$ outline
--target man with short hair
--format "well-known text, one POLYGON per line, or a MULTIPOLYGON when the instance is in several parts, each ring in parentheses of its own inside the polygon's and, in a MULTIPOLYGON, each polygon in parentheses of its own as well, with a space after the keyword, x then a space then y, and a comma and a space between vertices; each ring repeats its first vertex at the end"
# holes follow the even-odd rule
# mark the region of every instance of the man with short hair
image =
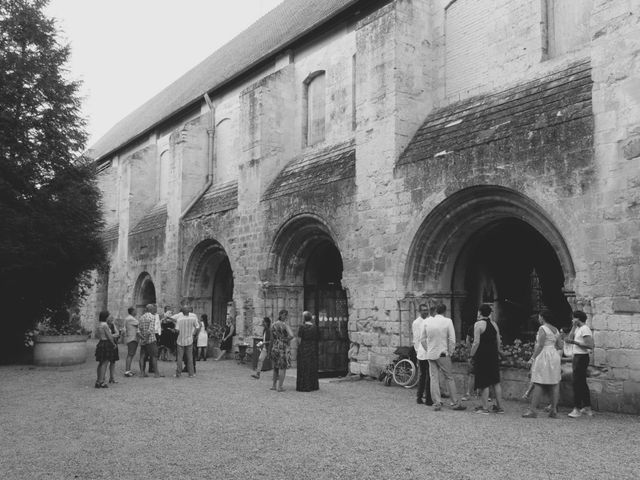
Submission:
POLYGON ((419 315, 412 324, 413 343, 419 368, 419 376, 417 388, 417 404, 425 404, 429 406, 433 405, 430 387, 429 372, 429 365, 427 357, 427 353, 421 343, 424 338, 425 326, 426 321, 429 316, 429 307, 425 304, 419 304, 419 315), (426 395, 426 401, 422 398, 426 395))
POLYGON ((176 366, 176 377, 180 377, 183 369, 183 355, 186 355, 187 370, 189 378, 195 378, 193 356, 193 338, 199 331, 199 323, 195 315, 190 314, 190 307, 187 305, 182 305, 181 312, 171 317, 176 321, 175 329, 178 333, 177 341, 176 366))
POLYGON ((135 311, 135 307, 129 307, 127 316, 125 319, 125 342, 128 349, 125 366, 125 377, 131 377, 135 375, 135 373, 131 371, 131 364, 137 350, 138 344, 138 327, 139 323, 134 315, 135 311))
POLYGON ((157 359, 157 342, 155 334, 155 322, 156 306, 153 304, 148 304, 145 308, 145 312, 140 318, 138 324, 139 331, 138 335, 140 342, 140 356, 139 365, 143 378, 148 376, 144 369, 144 359, 147 355, 155 377, 162 377, 158 370, 157 359))
POLYGON ((442 407, 442 401, 439 382, 439 375, 441 372, 449 386, 451 401, 453 402, 452 407, 455 410, 464 410, 467 408, 459 402, 455 382, 452 374, 451 355, 455 348, 455 332, 452 320, 443 315, 446 311, 446 307, 443 303, 436 306, 436 316, 426 319, 424 339, 421 342, 427 353, 427 357, 429 365, 431 394, 434 405, 434 410, 439 411, 442 407))

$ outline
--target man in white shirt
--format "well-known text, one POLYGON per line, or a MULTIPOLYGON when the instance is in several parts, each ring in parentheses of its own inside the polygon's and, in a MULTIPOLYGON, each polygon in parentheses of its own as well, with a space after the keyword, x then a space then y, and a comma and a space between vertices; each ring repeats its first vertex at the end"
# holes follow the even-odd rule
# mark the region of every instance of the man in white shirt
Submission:
POLYGON ((426 304, 419 304, 419 315, 414 321, 412 325, 413 343, 418 363, 419 373, 419 378, 417 388, 417 404, 425 404, 429 406, 433 405, 431 394, 429 376, 429 364, 427 358, 427 353, 421 343, 423 339, 425 331, 425 325, 426 321, 429 316, 429 309, 426 304), (423 399, 426 392, 426 399, 423 399))
POLYGON ((593 416, 590 399, 590 394, 587 382, 587 370, 589 363, 589 351, 594 348, 593 336, 590 328, 586 325, 587 315, 582 311, 573 311, 573 321, 572 328, 565 342, 573 345, 573 354, 572 361, 573 377, 574 409, 567 416, 577 418, 583 415, 593 416))
POLYGON ((442 407, 442 400, 440 392, 439 379, 439 373, 442 373, 449 387, 453 410, 464 410, 467 408, 461 404, 458 399, 455 381, 452 375, 451 355, 455 348, 455 332, 452 320, 442 315, 446 312, 446 306, 440 303, 436 308, 436 315, 426 319, 425 332, 425 338, 421 342, 427 353, 427 357, 429 364, 430 382, 431 394, 434 404, 434 410, 439 411, 442 407))
POLYGON ((193 357, 193 341, 194 337, 199 331, 199 324, 196 316, 190 313, 190 309, 188 305, 182 305, 181 312, 171 317, 176 321, 175 330, 179 333, 176 341, 177 345, 176 364, 176 377, 180 377, 183 369, 183 356, 186 356, 187 369, 189 378, 195 377, 193 357))

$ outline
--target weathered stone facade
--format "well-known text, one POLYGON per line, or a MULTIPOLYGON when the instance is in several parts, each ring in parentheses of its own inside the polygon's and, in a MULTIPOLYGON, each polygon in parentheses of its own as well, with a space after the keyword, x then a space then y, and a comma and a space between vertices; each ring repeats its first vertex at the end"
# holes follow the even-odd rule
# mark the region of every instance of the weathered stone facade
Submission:
POLYGON ((609 370, 591 384, 598 408, 640 413, 640 3, 636 0, 580 0, 569 14, 555 1, 503 0, 423 0, 307 2, 288 0, 206 62, 217 61, 228 76, 212 84, 204 77, 194 96, 152 119, 154 105, 166 104, 176 89, 195 82, 192 71, 126 120, 96 146, 111 258, 110 274, 101 278, 86 308, 89 319, 103 307, 122 317, 128 307, 154 300, 163 306, 189 297, 197 310, 219 320, 232 302, 240 336, 252 337, 263 316, 288 308, 295 326, 304 307, 316 311, 326 334, 327 370, 375 375, 399 346, 410 343, 410 326, 419 303, 429 297, 447 303, 459 334, 470 322, 480 301, 493 301, 506 340, 531 333, 531 317, 542 305, 552 309, 562 326, 569 322, 571 309, 582 308, 590 315, 596 346, 593 363, 609 370), (277 28, 286 33, 272 50, 233 71, 233 46, 277 28), (296 30, 286 9, 303 10, 309 24, 303 32, 296 30))

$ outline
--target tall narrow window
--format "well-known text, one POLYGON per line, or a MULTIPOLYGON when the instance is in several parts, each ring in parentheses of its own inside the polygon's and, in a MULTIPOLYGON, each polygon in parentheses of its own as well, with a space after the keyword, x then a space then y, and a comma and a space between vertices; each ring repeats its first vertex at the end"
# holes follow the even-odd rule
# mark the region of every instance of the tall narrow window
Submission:
POLYGON ((593 0, 577 0, 573 1, 561 0, 543 0, 543 20, 545 20, 544 16, 546 13, 547 37, 547 52, 549 57, 556 57, 579 48, 587 43, 590 37, 589 30, 590 17, 592 8, 593 0))
POLYGON ((224 118, 217 124, 215 136, 216 164, 215 180, 217 184, 228 182, 237 178, 238 172, 237 157, 237 153, 234 148, 234 143, 236 136, 234 133, 234 124, 230 118, 224 118))
POLYGON ((306 146, 310 146, 315 144, 324 140, 325 136, 325 95, 325 71, 318 71, 308 76, 305 81, 304 96, 304 138, 306 146))
POLYGON ((167 197, 169 181, 169 163, 170 155, 169 150, 166 150, 160 154, 159 182, 159 201, 166 201, 167 197))

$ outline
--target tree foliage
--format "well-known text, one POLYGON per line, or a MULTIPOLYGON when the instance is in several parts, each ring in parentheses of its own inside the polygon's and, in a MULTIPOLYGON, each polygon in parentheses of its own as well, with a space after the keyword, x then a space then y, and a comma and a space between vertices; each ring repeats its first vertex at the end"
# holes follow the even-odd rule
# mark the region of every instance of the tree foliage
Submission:
POLYGON ((4 333, 11 331, 11 343, 36 321, 72 304, 86 283, 89 271, 102 265, 105 258, 104 247, 100 237, 103 226, 94 164, 80 157, 86 142, 85 122, 80 113, 79 82, 68 80, 65 66, 70 56, 70 46, 60 42, 55 22, 42 12, 48 0, 0 0, 0 220, 0 294, 3 306, 8 308, 2 318, 4 333))

